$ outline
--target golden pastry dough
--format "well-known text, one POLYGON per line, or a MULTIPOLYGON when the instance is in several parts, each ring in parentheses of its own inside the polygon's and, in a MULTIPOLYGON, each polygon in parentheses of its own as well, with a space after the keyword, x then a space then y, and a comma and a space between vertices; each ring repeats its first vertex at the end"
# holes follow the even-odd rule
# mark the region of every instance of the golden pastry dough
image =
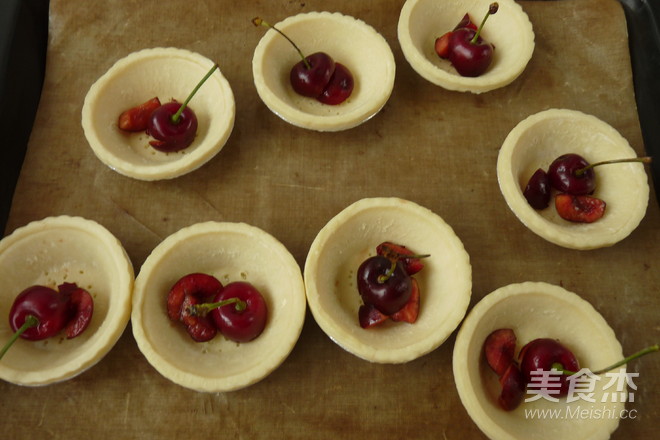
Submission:
POLYGON ((248 386, 264 378, 283 362, 295 345, 302 329, 306 308, 304 286, 300 268, 293 257, 282 244, 270 235, 255 227, 241 223, 205 222, 184 228, 168 237, 155 248, 144 263, 136 279, 132 317, 133 333, 139 348, 153 367, 165 377, 182 386, 199 391, 214 392, 230 391, 248 386), (167 293, 179 278, 194 272, 202 272, 216 277, 223 285, 235 281, 251 282, 264 296, 268 309, 267 325, 259 337, 247 343, 237 343, 226 339, 220 334, 210 341, 199 343, 192 340, 181 324, 169 321, 166 308, 167 293))
MULTIPOLYGON (((596 383, 593 396, 594 404, 580 398, 568 404, 566 397, 555 402, 542 398, 533 402, 524 402, 513 411, 504 411, 497 404, 500 388, 498 378, 483 359, 483 343, 491 332, 500 328, 512 328, 516 334, 518 342, 515 357, 523 345, 534 339, 544 337, 557 339, 574 353, 583 368, 588 367, 593 371, 606 367, 623 358, 622 349, 613 331, 601 315, 587 302, 577 295, 558 286, 540 282, 526 282, 502 287, 484 297, 469 313, 458 332, 453 353, 453 370, 456 386, 461 400, 471 418, 488 437, 495 440, 557 439, 561 438, 598 440, 607 439, 618 426, 620 414, 626 404, 613 401, 609 393, 617 387, 605 390, 610 379, 604 376, 596 383), (530 416, 525 410, 556 410, 563 417, 530 416)), ((626 368, 615 369, 623 374, 626 368)), ((533 397, 526 393, 525 398, 533 397)))
POLYGON ((481 34, 484 39, 495 46, 492 64, 486 72, 477 77, 464 77, 458 74, 449 61, 441 58, 435 53, 435 39, 452 30, 468 12, 475 24, 479 25, 493 0, 407 0, 401 11, 398 24, 398 37, 404 56, 416 72, 427 80, 446 89, 463 92, 481 93, 505 86, 512 82, 523 72, 533 53, 535 42, 535 38, 531 22, 519 4, 512 0, 499 0, 499 11, 489 18, 481 34))
POLYGON ((596 189, 593 195, 607 202, 605 214, 602 218, 590 224, 569 222, 558 216, 552 199, 549 207, 543 210, 534 210, 523 197, 523 191, 529 179, 539 167, 547 171, 552 161, 564 153, 577 153, 591 163, 607 160, 635 157, 636 153, 616 130, 596 117, 572 110, 562 109, 550 109, 531 116, 522 121, 509 133, 499 152, 497 167, 497 172, 500 189, 508 205, 521 222, 538 235, 551 242, 563 247, 577 249, 591 249, 610 246, 627 237, 640 223, 646 212, 649 196, 648 178, 642 163, 625 163, 596 167, 596 189))
POLYGON ((119 60, 92 85, 85 98, 82 113, 82 125, 86 137, 93 151, 100 160, 115 171, 136 179, 149 181, 174 178, 197 169, 211 159, 223 148, 233 129, 235 114, 235 103, 230 85, 218 68, 205 82, 189 103, 190 108, 194 110, 198 120, 197 136, 190 146, 178 152, 164 153, 156 150, 148 144, 150 137, 144 133, 126 133, 118 128, 117 121, 121 112, 157 96, 163 104, 175 99, 182 103, 213 65, 212 61, 199 54, 182 49, 170 48, 155 48, 138 51, 119 60))
POLYGON ((267 31, 255 49, 252 66, 255 86, 260 97, 270 110, 284 120, 299 127, 320 131, 338 131, 353 128, 374 116, 385 105, 392 91, 395 77, 395 63, 393 54, 385 39, 372 27, 360 20, 339 13, 311 12, 290 17, 273 25, 294 41, 306 56, 316 52, 325 52, 350 70, 354 78, 354 90, 346 101, 338 105, 324 105, 315 99, 298 95, 290 85, 289 74, 292 67, 302 59, 288 41, 271 28, 267 31))
POLYGON ((129 319, 134 275, 132 265, 120 242, 106 229, 96 222, 78 217, 60 216, 36 221, 18 229, 0 241, 0 277, 3 281, 3 288, 0 292, 0 317, 4 318, 0 325, 0 340, 3 345, 13 333, 5 320, 16 296, 26 288, 33 285, 42 285, 56 289, 63 282, 75 283, 89 291, 94 301, 94 312, 88 328, 78 337, 68 340, 63 334, 40 341, 30 341, 19 339, 9 350, 0 362, 0 378, 16 384, 33 386, 49 384, 66 380, 76 376, 100 361, 114 345, 123 332, 129 319))
POLYGON ((312 244, 307 257, 304 272, 308 303, 316 321, 326 334, 339 345, 356 356, 372 362, 387 363, 401 363, 410 361, 430 352, 441 345, 464 317, 471 296, 471 268, 468 255, 462 243, 450 227, 438 215, 412 202, 396 198, 371 198, 358 201, 343 210, 323 227, 312 244), (416 253, 432 255, 424 260, 425 268, 414 276, 419 282, 421 295, 419 318, 414 324, 388 321, 376 327, 361 329, 358 319, 358 310, 362 302, 356 286, 356 273, 360 264, 375 253, 376 246, 386 240, 406 246, 416 253))

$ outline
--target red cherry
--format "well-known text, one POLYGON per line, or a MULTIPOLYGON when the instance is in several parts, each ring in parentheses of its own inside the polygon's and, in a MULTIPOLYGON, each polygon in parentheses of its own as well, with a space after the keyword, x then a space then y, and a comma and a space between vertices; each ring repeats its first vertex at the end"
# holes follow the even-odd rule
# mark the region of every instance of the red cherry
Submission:
POLYGON ((502 376, 509 367, 514 361, 514 356, 517 339, 512 329, 507 328, 503 328, 491 332, 484 342, 484 352, 486 360, 488 364, 498 376, 502 376))
POLYGON ((596 221, 603 217, 607 205, 605 201, 592 196, 584 195, 558 194, 555 197, 555 208, 560 217, 571 222, 582 223, 591 223, 596 221))
POLYGON ((265 26, 277 32, 291 44, 301 57, 301 61, 295 64, 290 71, 290 82, 294 91, 300 95, 315 98, 324 104, 337 105, 346 100, 352 92, 354 85, 353 76, 347 67, 335 62, 331 56, 323 52, 318 52, 306 57, 296 44, 285 33, 258 17, 254 17, 251 22, 256 26, 265 26))
POLYGON ((540 210, 548 208, 551 196, 551 187, 549 178, 547 174, 544 170, 539 168, 532 176, 528 182, 523 192, 523 194, 528 203, 535 209, 540 210))
MULTIPOLYGON (((547 338, 539 338, 530 342, 523 347, 519 353, 520 367, 527 383, 532 382, 532 372, 538 370, 549 371, 553 369, 553 365, 558 364, 564 370, 576 372, 580 369, 579 363, 573 353, 567 348, 555 339, 547 338)), ((556 397, 560 397, 567 394, 569 384, 567 380, 567 375, 562 374, 559 378, 560 387, 556 388, 560 391, 552 395, 556 397)))
POLYGON ((218 303, 238 299, 238 301, 215 308, 211 311, 211 315, 217 327, 224 336, 231 340, 238 342, 248 342, 260 335, 265 327, 267 318, 267 305, 262 295, 252 284, 245 282, 234 282, 225 286, 225 288, 214 297, 214 302, 218 303))
POLYGON ((303 96, 316 98, 322 94, 326 86, 329 82, 335 70, 335 62, 329 55, 323 52, 318 52, 304 58, 304 59, 293 66, 290 72, 290 82, 295 92, 303 96))
POLYGON ((157 97, 155 97, 144 103, 123 112, 118 119, 118 126, 121 130, 133 132, 137 132, 146 130, 148 126, 148 122, 152 112, 162 105, 160 101, 157 97))
POLYGON ((201 273, 194 273, 185 276, 178 280, 169 291, 167 298, 167 309, 168 317, 174 321, 182 322, 191 338, 198 342, 204 342, 212 339, 217 333, 217 329, 209 316, 205 312, 197 312, 195 307, 210 300, 218 294, 223 288, 222 284, 213 276, 201 273))
MULTIPOLYGON (((435 50, 438 56, 444 59, 448 58, 451 49, 449 43, 452 32, 450 31, 437 38, 435 41, 435 50)), ((477 30, 477 26, 471 21, 471 17, 466 13, 460 22, 455 26, 454 30, 462 28, 466 28, 470 29, 477 30)))
POLYGON ((417 255, 405 246, 389 242, 383 242, 376 247, 376 253, 391 260, 396 259, 401 260, 408 275, 413 275, 423 269, 424 265, 421 259, 430 256, 428 255, 417 255))
POLYGON ((592 168, 588 169, 589 163, 581 155, 571 153, 560 156, 551 163, 548 170, 548 177, 552 186, 559 191, 575 195, 591 194, 595 189, 595 174, 592 168), (587 169, 582 172, 577 172, 582 169, 587 169))
POLYGON ((518 407, 522 401, 525 393, 526 383, 525 378, 518 367, 515 363, 511 363, 502 375, 499 380, 502 389, 500 394, 498 397, 498 402, 501 408, 507 411, 510 411, 518 407))
POLYGON ((489 16, 496 13, 498 9, 498 3, 492 3, 479 28, 475 30, 471 27, 464 27, 456 29, 452 31, 448 42, 449 50, 448 57, 453 66, 461 76, 471 77, 475 77, 484 73, 491 64, 494 47, 490 44, 485 42, 480 36, 481 31, 485 23, 489 16))
POLYGON ((64 330, 68 339, 75 338, 85 331, 91 321, 94 309, 94 304, 92 296, 86 290, 79 287, 74 283, 64 283, 58 286, 60 294, 67 297, 69 318, 64 330))
POLYGON ((17 331, 25 322, 28 315, 36 317, 39 322, 36 326, 26 330, 20 335, 22 338, 35 341, 45 339, 54 336, 62 330, 67 323, 68 313, 66 298, 61 295, 56 291, 50 288, 42 286, 33 286, 27 288, 18 295, 14 301, 9 314, 10 326, 13 331, 17 331))
POLYGON ((412 291, 412 282, 410 277, 406 272, 400 260, 391 261, 390 259, 380 256, 374 256, 364 261, 357 270, 357 285, 360 295, 365 303, 374 305, 380 312, 386 315, 392 315, 404 307, 410 298, 412 291))
POLYGON ((151 113, 148 124, 147 133, 156 139, 149 142, 151 146, 160 151, 165 152, 175 152, 187 148, 192 143, 195 138, 198 124, 196 115, 190 107, 186 107, 181 113, 177 122, 173 122, 173 118, 183 104, 173 101, 162 105, 151 113))
POLYGON ((335 69, 333 74, 323 91, 317 98, 317 100, 325 104, 332 105, 338 105, 345 101, 352 93, 354 86, 354 79, 347 67, 340 63, 335 63, 335 69))
POLYGON ((359 307, 358 314, 358 319, 361 327, 365 329, 369 328, 382 323, 389 319, 389 316, 382 313, 371 304, 363 304, 359 307))
POLYGON ((484 73, 491 64, 493 52, 493 46, 483 41, 481 37, 477 37, 476 41, 472 42, 477 33, 471 29, 463 28, 452 32, 449 41, 450 52, 448 57, 453 66, 461 76, 470 77, 477 77, 484 73))

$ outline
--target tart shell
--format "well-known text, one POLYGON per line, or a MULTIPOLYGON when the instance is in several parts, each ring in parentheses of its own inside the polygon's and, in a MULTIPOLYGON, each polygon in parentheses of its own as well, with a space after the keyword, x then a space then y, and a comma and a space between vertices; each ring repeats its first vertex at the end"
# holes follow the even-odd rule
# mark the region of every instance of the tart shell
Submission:
MULTIPOLYGON (((623 358, 621 345, 605 320, 587 301, 561 287, 541 282, 526 282, 502 287, 487 295, 473 308, 465 319, 457 335, 453 355, 453 372, 460 399, 471 418, 488 437, 494 440, 551 439, 566 438, 577 439, 607 439, 618 426, 619 416, 626 403, 619 401, 612 402, 610 395, 614 388, 606 389, 609 378, 603 376, 596 383, 593 396, 594 404, 579 398, 569 403, 564 397, 558 402, 542 399, 523 403, 513 411, 503 411, 496 402, 501 388, 497 376, 488 366, 483 355, 483 344, 489 333, 500 328, 512 328, 518 339, 515 357, 522 346, 536 338, 556 338, 575 354, 581 366, 595 370, 606 367, 623 358), (533 410, 556 410, 562 417, 529 416, 533 410)), ((625 373, 624 367, 616 371, 625 373)), ((524 398, 532 398, 529 393, 524 398)))
POLYGON ((282 244, 273 237, 260 229, 243 223, 205 222, 184 228, 166 238, 156 247, 145 261, 136 279, 132 317, 133 333, 139 348, 152 366, 167 379, 184 387, 203 392, 224 392, 243 388, 264 378, 279 366, 291 352, 301 332, 306 309, 304 286, 300 269, 294 258, 282 244), (211 341, 200 343, 193 341, 181 323, 169 321, 166 306, 168 292, 178 279, 188 274, 199 272, 214 276, 224 285, 233 281, 247 281, 254 285, 267 302, 268 314, 265 330, 255 339, 245 343, 237 343, 224 338, 220 333, 211 341))
POLYGON ((578 111, 565 109, 550 109, 530 116, 518 124, 507 136, 498 154, 497 173, 500 189, 509 207, 522 223, 539 236, 562 247, 585 250, 610 246, 626 238, 639 224, 645 215, 648 206, 649 190, 648 178, 643 163, 624 163, 600 166, 594 169, 596 176, 596 189, 593 196, 605 201, 607 205, 604 216, 593 223, 572 223, 561 218, 556 211, 553 199, 549 207, 543 210, 534 210, 522 194, 529 178, 539 167, 547 171, 551 162, 562 154, 577 153, 591 163, 607 160, 636 157, 637 155, 626 140, 612 127, 596 117, 578 111))
POLYGON ((16 384, 31 386, 45 385, 71 379, 99 362, 114 345, 122 334, 130 317, 131 299, 134 277, 132 265, 120 242, 104 227, 93 221, 78 217, 58 216, 36 221, 17 229, 11 234, 0 241, 0 277, 3 281, 3 288, 0 294, 0 315, 4 321, 0 327, 0 341, 7 341, 13 333, 6 320, 15 297, 26 288, 33 285, 43 285, 57 290, 57 286, 64 282, 74 283, 90 292, 94 301, 94 311, 88 328, 75 339, 66 339, 63 333, 41 341, 30 341, 19 338, 7 352, 0 363, 0 378, 16 384))
POLYGON ((336 343, 349 352, 365 360, 380 363, 402 363, 411 361, 430 352, 442 344, 464 317, 471 296, 471 268, 468 255, 462 243, 448 224, 430 210, 407 200, 395 198, 369 198, 357 201, 332 218, 320 231, 311 246, 306 260, 304 272, 308 304, 318 325, 336 343), (420 284, 420 310, 418 320, 413 324, 389 321, 368 329, 359 327, 358 310, 362 302, 356 286, 356 273, 360 264, 375 253, 376 246, 386 240, 406 246, 415 253, 431 255, 423 260, 425 268, 414 276, 420 284))
POLYGON ((118 61, 92 85, 85 98, 82 113, 82 127, 90 146, 97 157, 105 164, 119 173, 136 179, 149 181, 174 178, 190 172, 200 167, 216 155, 224 146, 232 132, 235 116, 235 106, 233 92, 228 82, 218 69, 207 79, 189 103, 198 118, 198 128, 196 138, 190 146, 181 151, 166 153, 158 151, 149 145, 150 136, 145 133, 128 133, 119 129, 117 123, 119 115, 124 111, 157 96, 163 104, 174 99, 182 103, 214 64, 211 60, 197 53, 177 48, 151 48, 132 53, 118 61))
POLYGON ((523 72, 533 53, 535 44, 535 38, 531 22, 521 6, 512 0, 499 0, 499 11, 489 18, 481 33, 484 40, 494 45, 493 60, 488 70, 478 77, 463 77, 454 69, 449 60, 442 59, 435 53, 435 40, 447 32, 453 30, 467 12, 478 26, 488 10, 492 0, 407 0, 401 11, 398 24, 398 38, 405 58, 417 73, 430 82, 446 89, 461 92, 484 93, 510 84, 523 72))
POLYGON ((372 27, 361 20, 340 13, 320 12, 310 12, 290 17, 273 25, 298 44, 305 56, 317 52, 326 52, 337 62, 345 65, 351 72, 354 78, 354 88, 350 98, 338 105, 324 105, 315 99, 298 95, 291 86, 289 78, 290 69, 302 59, 288 41, 275 31, 269 28, 255 49, 252 65, 255 86, 260 97, 270 110, 284 120, 296 126, 317 131, 337 131, 349 129, 361 124, 378 113, 390 97, 393 88, 396 68, 393 54, 386 40, 372 27))

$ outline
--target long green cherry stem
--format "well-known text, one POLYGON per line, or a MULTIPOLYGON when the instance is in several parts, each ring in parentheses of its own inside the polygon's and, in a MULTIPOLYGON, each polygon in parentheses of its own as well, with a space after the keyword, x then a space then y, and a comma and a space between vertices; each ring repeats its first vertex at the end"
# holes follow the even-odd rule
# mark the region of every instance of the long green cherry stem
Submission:
POLYGON ((296 44, 285 34, 274 26, 265 21, 259 17, 252 18, 252 22, 256 27, 261 25, 272 29, 278 33, 291 43, 302 59, 304 64, 307 69, 311 69, 312 68, 311 64, 307 61, 305 56, 296 44))
MULTIPOLYGON (((660 345, 655 344, 637 352, 609 366, 599 370, 591 372, 595 375, 599 375, 609 371, 626 364, 631 361, 650 353, 660 351, 660 345)), ((564 374, 569 375, 573 375, 577 373, 577 372, 564 369, 560 363, 553 363, 551 368, 562 372, 564 374)))
POLYGON ((10 339, 3 347, 0 351, 0 359, 2 359, 5 354, 8 350, 19 337, 27 330, 31 328, 35 327, 39 325, 39 320, 33 315, 28 315, 23 325, 14 333, 10 339))
POLYGON ((195 87, 183 103, 178 110, 171 118, 172 123, 177 124, 179 120, 181 114, 188 104, 189 102, 208 78, 212 75, 215 70, 219 67, 217 63, 212 66, 212 67, 195 87))
POLYGON ((473 38, 470 41, 471 44, 476 44, 481 32, 481 31, 489 16, 496 13, 498 10, 499 6, 497 2, 493 2, 489 7, 488 11, 484 17, 473 38))
POLYGON ((583 174, 590 169, 601 165, 621 163, 632 162, 639 162, 647 164, 652 162, 652 157, 646 156, 644 157, 639 157, 623 159, 611 160, 594 163, 582 168, 577 170, 574 172, 575 176, 579 176, 583 174))
POLYGON ((235 310, 240 312, 247 308, 247 304, 243 301, 237 297, 233 297, 225 300, 213 303, 207 303, 191 305, 189 309, 190 314, 194 316, 204 316, 214 309, 219 308, 231 304, 235 304, 235 310))

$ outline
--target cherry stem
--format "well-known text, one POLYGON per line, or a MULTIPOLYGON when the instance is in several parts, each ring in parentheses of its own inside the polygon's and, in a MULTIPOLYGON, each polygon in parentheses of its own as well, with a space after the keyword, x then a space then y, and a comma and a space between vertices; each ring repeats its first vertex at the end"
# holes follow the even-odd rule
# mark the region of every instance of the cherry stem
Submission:
MULTIPOLYGON (((650 353, 660 351, 660 345, 656 344, 657 345, 650 346, 631 355, 609 366, 599 370, 592 372, 595 375, 599 375, 609 371, 626 364, 631 361, 650 353)), ((562 372, 563 374, 572 375, 576 374, 577 372, 564 369, 560 363, 552 363, 552 369, 558 370, 562 372)))
POLYGON ((387 280, 391 278, 396 268, 397 263, 398 259, 391 259, 391 267, 383 274, 379 275, 377 279, 378 283, 382 284, 386 282, 387 280))
POLYGON ((307 69, 313 68, 303 53, 295 43, 285 34, 274 26, 265 21, 259 17, 252 18, 252 23, 256 26, 262 25, 269 28, 274 30, 277 32, 293 45, 293 46, 301 57, 304 64, 307 69))
POLYGON ((243 301, 237 297, 233 297, 225 300, 213 303, 207 303, 192 305, 188 308, 191 315, 196 316, 204 316, 214 309, 219 308, 231 304, 235 304, 235 310, 240 312, 245 310, 247 306, 246 302, 243 301))
POLYGON ((219 67, 218 64, 214 64, 212 67, 195 87, 177 111, 171 118, 172 123, 177 124, 179 120, 181 114, 186 107, 189 102, 208 78, 210 77, 215 70, 219 67))
POLYGON ((489 16, 496 13, 498 10, 499 6, 497 2, 493 2, 489 7, 489 9, 486 14, 481 23, 474 36, 470 41, 470 44, 476 44, 479 37, 481 31, 489 16))
POLYGON ((601 165, 621 163, 632 162, 639 162, 647 164, 652 162, 652 157, 645 156, 647 157, 640 157, 624 159, 611 160, 598 162, 579 169, 574 172, 575 176, 579 177, 580 176, 590 169, 601 165))
POLYGON ((23 325, 18 329, 16 331, 7 343, 3 347, 0 351, 0 360, 8 350, 13 344, 24 332, 30 328, 37 327, 39 324, 39 320, 33 315, 27 315, 26 319, 23 325))

